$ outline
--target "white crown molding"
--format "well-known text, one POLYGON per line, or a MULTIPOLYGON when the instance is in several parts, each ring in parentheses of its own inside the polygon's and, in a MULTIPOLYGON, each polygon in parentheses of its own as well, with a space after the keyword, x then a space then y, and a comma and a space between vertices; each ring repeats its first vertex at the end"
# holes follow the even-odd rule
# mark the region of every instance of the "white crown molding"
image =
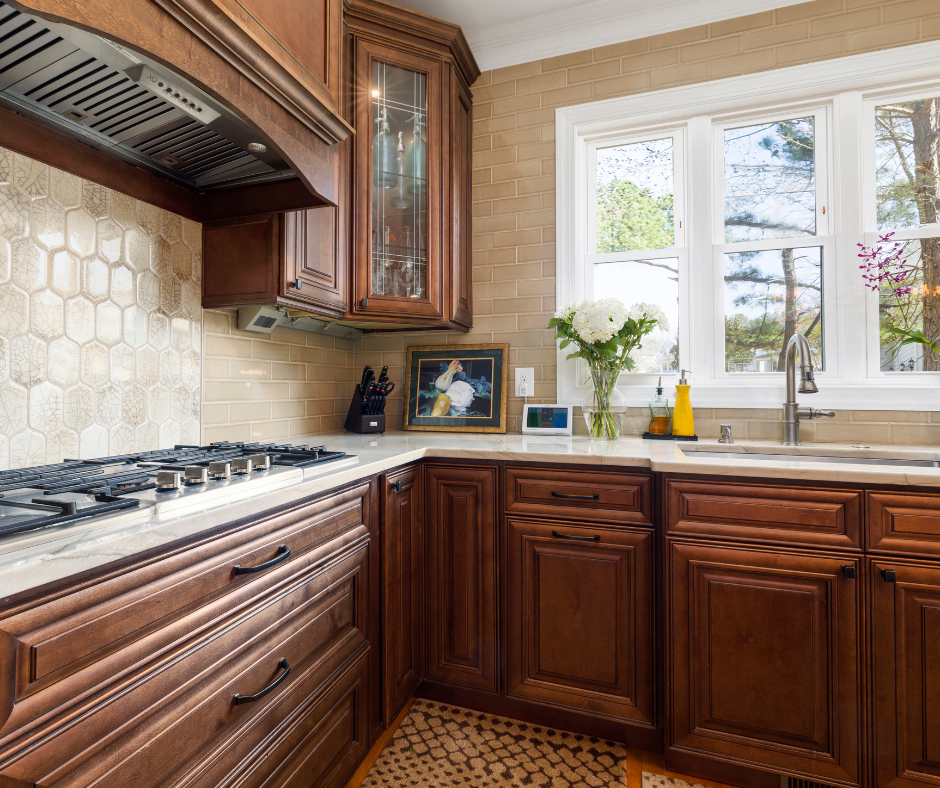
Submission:
POLYGON ((623 0, 593 0, 523 18, 476 27, 468 26, 463 29, 479 66, 484 71, 571 53, 761 12, 795 4, 802 0, 638 0, 628 3, 623 0))

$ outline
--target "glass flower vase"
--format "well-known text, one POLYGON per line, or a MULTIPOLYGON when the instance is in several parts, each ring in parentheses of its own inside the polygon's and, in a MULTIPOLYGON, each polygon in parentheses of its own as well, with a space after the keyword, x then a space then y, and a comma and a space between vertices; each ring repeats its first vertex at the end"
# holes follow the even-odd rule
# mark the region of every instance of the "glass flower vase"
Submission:
POLYGON ((589 365, 593 389, 583 400, 582 410, 590 436, 595 439, 614 440, 620 437, 626 412, 626 401, 617 388, 619 369, 598 365, 589 365))

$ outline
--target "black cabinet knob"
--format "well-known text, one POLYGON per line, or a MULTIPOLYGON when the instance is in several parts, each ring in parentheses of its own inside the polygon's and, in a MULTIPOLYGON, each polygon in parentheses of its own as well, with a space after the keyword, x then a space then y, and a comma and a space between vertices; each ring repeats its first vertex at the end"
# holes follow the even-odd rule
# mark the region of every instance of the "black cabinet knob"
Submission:
POLYGON ((400 480, 390 483, 390 488, 394 491, 400 493, 403 489, 403 482, 400 480))
POLYGON ((895 570, 889 569, 883 569, 882 572, 883 577, 886 582, 893 583, 897 582, 897 574, 895 570))
POLYGON ((367 308, 368 306, 368 298, 362 298, 360 301, 360 307, 363 308, 367 308))
POLYGON ((298 278, 288 283, 291 289, 302 290, 302 281, 298 278))
POLYGON ((842 567, 842 571, 844 576, 849 579, 856 579, 856 567, 853 565, 846 565, 842 567))

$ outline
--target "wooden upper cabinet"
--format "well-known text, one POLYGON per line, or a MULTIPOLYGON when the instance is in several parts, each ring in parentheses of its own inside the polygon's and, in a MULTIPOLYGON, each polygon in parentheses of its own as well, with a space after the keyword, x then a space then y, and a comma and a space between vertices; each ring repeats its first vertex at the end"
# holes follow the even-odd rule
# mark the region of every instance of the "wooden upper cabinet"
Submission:
POLYGON ((346 269, 338 252, 340 247, 338 210, 332 206, 303 211, 266 215, 204 224, 204 268, 202 305, 206 308, 263 304, 275 304, 335 319, 345 315, 346 297, 346 269))
POLYGON ((269 55, 335 114, 340 114, 342 27, 343 0, 211 0, 269 55))
POLYGON ((700 774, 735 766, 816 779, 829 784, 856 785, 860 782, 861 700, 860 586, 863 582, 858 556, 737 545, 679 542, 667 538, 666 663, 669 668, 666 768, 700 774))
POLYGON ((872 728, 875 768, 872 784, 876 788, 922 788, 927 785, 940 786, 940 661, 937 657, 940 652, 940 564, 877 558, 871 560, 872 616, 871 620, 873 689, 872 728))
POLYGON ((472 327, 470 232, 472 101, 469 88, 479 73, 460 28, 375 0, 352 0, 345 13, 350 49, 351 118, 356 131, 352 168, 353 178, 349 208, 352 221, 350 318, 388 325, 441 327, 467 331, 472 327))

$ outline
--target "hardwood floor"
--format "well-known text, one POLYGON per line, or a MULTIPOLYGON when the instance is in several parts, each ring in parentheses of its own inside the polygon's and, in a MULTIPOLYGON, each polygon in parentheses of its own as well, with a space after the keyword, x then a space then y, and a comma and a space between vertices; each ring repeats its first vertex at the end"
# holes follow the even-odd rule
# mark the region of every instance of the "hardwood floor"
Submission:
MULTIPOLYGON (((625 766, 625 788, 642 788, 642 776, 643 772, 670 777, 711 788, 737 788, 729 785, 668 771, 664 768, 663 755, 636 750, 627 749, 626 753, 625 766)), ((413 698, 408 701, 392 723, 372 748, 345 788, 359 788, 402 722, 409 713, 414 702, 413 698)))
POLYGON ((371 749, 346 785, 346 788, 358 788, 370 771, 381 753, 391 740, 395 732, 409 712, 414 702, 414 698, 410 698, 405 704, 400 712, 376 742, 371 749))

